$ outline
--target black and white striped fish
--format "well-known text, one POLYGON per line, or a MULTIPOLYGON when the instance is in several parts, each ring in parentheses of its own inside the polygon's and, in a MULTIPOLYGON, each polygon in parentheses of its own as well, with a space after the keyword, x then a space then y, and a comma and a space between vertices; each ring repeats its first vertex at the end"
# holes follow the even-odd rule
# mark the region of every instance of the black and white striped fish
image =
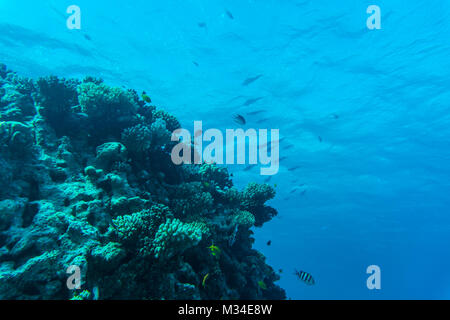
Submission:
POLYGON ((304 282, 308 285, 313 285, 315 284, 315 280, 313 279, 312 275, 308 273, 303 271, 299 271, 295 270, 294 274, 302 281, 304 282))

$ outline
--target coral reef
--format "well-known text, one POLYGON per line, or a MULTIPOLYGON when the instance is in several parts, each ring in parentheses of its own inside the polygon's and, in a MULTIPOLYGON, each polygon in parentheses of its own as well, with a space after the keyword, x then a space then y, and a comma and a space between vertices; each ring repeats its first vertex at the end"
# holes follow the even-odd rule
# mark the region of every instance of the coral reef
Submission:
POLYGON ((226 169, 211 164, 175 166, 170 159, 171 131, 181 126, 175 117, 141 100, 135 91, 110 87, 101 80, 89 77, 82 81, 49 77, 34 80, 21 78, 0 64, 0 207, 0 299, 285 299, 285 291, 275 284, 279 277, 265 262, 265 257, 253 248, 252 227, 261 226, 277 213, 265 203, 276 195, 270 186, 251 183, 242 191, 235 189, 226 169), (80 269, 81 289, 71 290, 67 287, 68 267, 76 265, 80 269))

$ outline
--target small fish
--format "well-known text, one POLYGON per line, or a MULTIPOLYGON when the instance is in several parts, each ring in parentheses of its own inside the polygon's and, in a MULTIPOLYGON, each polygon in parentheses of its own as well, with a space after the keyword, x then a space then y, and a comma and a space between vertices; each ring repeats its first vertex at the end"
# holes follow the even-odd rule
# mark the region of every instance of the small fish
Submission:
POLYGON ((303 271, 299 271, 295 270, 294 273, 300 280, 304 282, 308 285, 314 285, 315 283, 315 281, 311 275, 311 274, 308 273, 303 271))
POLYGON ((250 166, 246 166, 243 170, 244 171, 248 171, 255 167, 257 165, 248 165, 250 166))
POLYGON ((290 149, 294 147, 295 146, 291 144, 289 145, 285 147, 284 146, 284 150, 286 150, 290 149))
POLYGON ((226 10, 225 12, 228 17, 233 20, 234 20, 234 17, 230 11, 226 10))
POLYGON ((277 270, 280 272, 278 273, 283 273, 283 270, 281 269, 277 270))
POLYGON ((331 116, 335 119, 339 119, 339 115, 335 113, 334 112, 331 116))
POLYGON ((265 282, 261 280, 259 281, 258 282, 258 286, 263 290, 267 290, 267 287, 265 283, 263 283, 265 282))
POLYGON ((267 243, 267 246, 269 246, 273 243, 272 242, 270 239, 267 243))
POLYGON ((262 97, 258 97, 256 98, 252 98, 248 99, 244 102, 243 106, 249 106, 257 102, 262 99, 264 98, 262 97))
POLYGON ((208 272, 203 278, 202 282, 202 286, 205 287, 206 283, 207 278, 208 280, 209 274, 208 272))
POLYGON ((301 188, 305 185, 303 184, 293 187, 289 193, 291 194, 296 192, 303 189, 301 188))
POLYGON ((294 171, 302 167, 300 166, 295 166, 287 169, 289 170, 287 171, 294 171))
POLYGON ((266 122, 270 120, 269 118, 262 118, 264 119, 257 120, 256 123, 258 123, 258 124, 266 122))
POLYGON ((239 230, 239 226, 237 223, 236 225, 231 235, 230 235, 228 243, 229 247, 232 247, 234 244, 236 240, 237 234, 239 230))
POLYGON ((263 76, 264 75, 260 74, 259 75, 252 77, 250 77, 248 78, 243 81, 242 86, 247 86, 252 83, 254 82, 263 76))
POLYGON ((245 119, 242 115, 237 114, 233 116, 234 121, 239 124, 241 125, 245 125, 246 124, 246 120, 245 119))
POLYGON ((141 97, 142 95, 142 99, 147 103, 151 103, 152 101, 150 97, 149 97, 145 91, 143 91, 141 97))
POLYGON ((265 180, 264 178, 264 183, 266 183, 270 182, 270 181, 272 178, 272 176, 268 176, 265 180))
POLYGON ((206 28, 207 27, 206 23, 203 22, 199 22, 201 23, 198 23, 198 27, 202 28, 206 28))
POLYGON ((249 112, 246 114, 252 116, 255 115, 265 112, 265 110, 257 110, 249 112))
POLYGON ((221 251, 220 250, 218 247, 213 244, 209 247, 207 248, 210 249, 212 255, 215 256, 219 255, 221 251))
POLYGON ((191 62, 197 67, 199 67, 199 64, 197 62, 193 61, 191 62))
POLYGON ((323 142, 323 140, 321 136, 318 136, 318 138, 319 142, 323 142))
POLYGON ((84 38, 89 41, 93 40, 92 39, 89 35, 85 34, 84 33, 84 38))

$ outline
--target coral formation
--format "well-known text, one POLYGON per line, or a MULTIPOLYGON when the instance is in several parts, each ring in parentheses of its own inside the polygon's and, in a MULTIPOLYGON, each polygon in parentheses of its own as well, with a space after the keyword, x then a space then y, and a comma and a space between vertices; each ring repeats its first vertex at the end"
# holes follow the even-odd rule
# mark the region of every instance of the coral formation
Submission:
POLYGON ((226 169, 210 164, 177 166, 170 161, 171 131, 181 126, 178 120, 163 110, 158 110, 141 99, 135 91, 110 87, 101 80, 90 77, 82 81, 50 77, 33 80, 21 78, 0 64, 0 207, 0 299, 285 299, 285 292, 274 283, 280 278, 265 262, 265 257, 253 248, 252 227, 262 225, 276 215, 276 210, 265 204, 276 194, 270 186, 251 183, 242 191, 235 189, 226 169), (68 266, 78 266, 81 272, 81 289, 72 291, 66 286, 68 266))

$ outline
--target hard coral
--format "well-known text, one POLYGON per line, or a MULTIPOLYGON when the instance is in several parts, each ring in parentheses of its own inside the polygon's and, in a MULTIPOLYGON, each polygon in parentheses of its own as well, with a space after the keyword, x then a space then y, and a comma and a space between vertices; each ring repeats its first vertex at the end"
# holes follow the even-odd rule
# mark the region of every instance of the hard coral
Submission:
POLYGON ((181 125, 174 117, 142 102, 135 91, 109 87, 101 79, 87 78, 82 82, 51 77, 35 81, 21 78, 0 64, 0 215, 0 299, 273 299, 285 299, 284 291, 274 283, 279 278, 260 253, 253 249, 252 226, 260 226, 277 213, 264 202, 274 197, 274 190, 267 185, 250 184, 242 193, 235 188, 226 169, 211 164, 175 166, 170 160, 171 132, 181 125), (81 291, 67 289, 67 267, 77 265, 81 272, 81 291), (221 254, 212 255, 209 249, 213 244, 221 254), (261 290, 257 281, 264 281, 267 290, 261 290), (205 274, 210 274, 206 285, 201 285, 205 274))

